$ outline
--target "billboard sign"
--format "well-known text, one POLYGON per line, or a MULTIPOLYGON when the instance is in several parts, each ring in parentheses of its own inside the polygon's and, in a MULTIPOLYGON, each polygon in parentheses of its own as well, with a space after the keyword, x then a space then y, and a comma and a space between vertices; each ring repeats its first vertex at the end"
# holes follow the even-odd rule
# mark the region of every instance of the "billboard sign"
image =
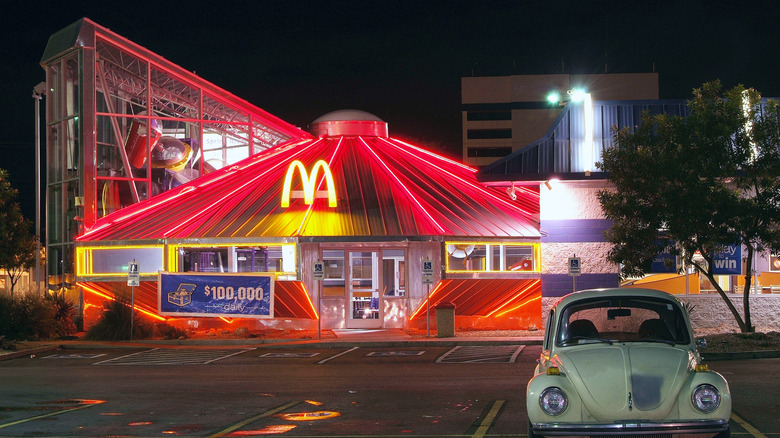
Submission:
POLYGON ((185 273, 171 273, 160 271, 158 275, 158 311, 161 315, 182 316, 273 318, 274 286, 274 274, 243 273, 237 274, 185 273))
POLYGON ((654 257, 651 263, 651 273, 676 273, 678 264, 677 258, 673 253, 674 247, 674 243, 668 243, 668 240, 657 241, 658 246, 666 244, 661 252, 654 257))
POLYGON ((718 275, 737 275, 742 274, 741 247, 741 244, 726 245, 720 252, 713 253, 713 274, 718 275))

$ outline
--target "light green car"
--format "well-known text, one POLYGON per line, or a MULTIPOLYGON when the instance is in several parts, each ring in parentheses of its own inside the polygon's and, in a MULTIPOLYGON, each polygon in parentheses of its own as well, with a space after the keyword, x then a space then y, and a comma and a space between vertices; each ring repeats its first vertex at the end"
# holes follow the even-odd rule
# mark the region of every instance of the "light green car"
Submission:
POLYGON ((528 383, 526 402, 529 421, 528 438, 543 436, 644 435, 691 434, 724 437, 730 437, 731 396, 727 381, 719 374, 710 370, 703 364, 694 339, 687 311, 678 299, 668 293, 647 289, 618 288, 581 291, 561 298, 550 310, 542 351, 534 376, 528 383))

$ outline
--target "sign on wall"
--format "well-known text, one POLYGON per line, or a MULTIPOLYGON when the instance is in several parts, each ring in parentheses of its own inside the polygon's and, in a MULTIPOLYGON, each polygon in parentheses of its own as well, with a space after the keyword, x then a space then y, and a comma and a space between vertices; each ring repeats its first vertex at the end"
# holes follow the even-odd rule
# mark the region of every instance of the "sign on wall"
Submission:
POLYGON ((713 274, 718 275, 737 275, 742 274, 741 247, 740 243, 725 246, 722 251, 713 254, 713 274))
POLYGON ((771 256, 770 254, 769 265, 769 271, 772 272, 780 272, 780 255, 776 254, 772 254, 771 256))
POLYGON ((170 273, 161 271, 158 275, 158 311, 161 315, 188 316, 273 318, 273 300, 274 278, 273 274, 244 273, 240 274, 182 273, 170 273))

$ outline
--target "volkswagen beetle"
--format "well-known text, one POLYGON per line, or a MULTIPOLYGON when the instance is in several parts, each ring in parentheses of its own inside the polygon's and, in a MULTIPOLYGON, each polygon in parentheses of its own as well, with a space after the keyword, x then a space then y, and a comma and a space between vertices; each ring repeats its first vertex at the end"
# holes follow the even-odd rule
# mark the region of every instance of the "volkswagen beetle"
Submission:
POLYGON ((617 288, 581 291, 562 297, 551 309, 548 316, 542 351, 533 377, 527 385, 526 402, 529 421, 529 438, 541 436, 644 435, 691 435, 730 437, 731 396, 727 380, 703 364, 695 342, 687 312, 678 299, 669 293, 648 289, 617 288))

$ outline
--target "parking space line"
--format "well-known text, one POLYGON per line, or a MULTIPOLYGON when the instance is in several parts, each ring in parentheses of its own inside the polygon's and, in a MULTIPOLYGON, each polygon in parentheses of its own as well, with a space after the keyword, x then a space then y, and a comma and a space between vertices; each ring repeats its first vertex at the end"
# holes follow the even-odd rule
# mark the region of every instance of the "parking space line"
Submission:
POLYGON ((286 404, 249 418, 241 421, 232 425, 217 433, 209 436, 209 438, 214 438, 223 436, 232 432, 240 428, 256 421, 263 418, 268 417, 277 413, 283 411, 292 407, 298 404, 302 403, 302 401, 293 401, 286 404))
POLYGON ((752 425, 738 415, 732 411, 731 419, 738 423, 738 424, 754 437, 757 438, 768 438, 752 425))
POLYGON ((351 349, 343 351, 343 352, 337 354, 324 359, 316 363, 319 365, 323 364, 331 360, 339 357, 353 351, 358 349, 360 347, 352 347, 351 349))
POLYGON ((27 418, 7 423, 0 424, 0 428, 4 428, 40 419, 58 415, 91 407, 97 404, 101 404, 104 402, 100 401, 101 402, 97 402, 85 404, 76 407, 59 410, 45 414, 27 418))
POLYGON ((489 429, 492 425, 499 412, 503 406, 506 400, 496 400, 493 404, 490 410, 478 427, 476 432, 471 436, 474 438, 480 438, 484 437, 489 429))

